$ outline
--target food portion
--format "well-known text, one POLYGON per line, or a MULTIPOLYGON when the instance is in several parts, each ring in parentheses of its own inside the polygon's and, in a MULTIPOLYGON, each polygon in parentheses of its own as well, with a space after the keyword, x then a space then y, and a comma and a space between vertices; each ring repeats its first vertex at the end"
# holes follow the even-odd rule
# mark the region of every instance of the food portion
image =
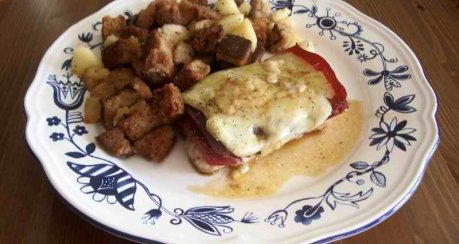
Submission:
MULTIPOLYGON (((266 0, 253 0, 249 3, 243 1, 219 0, 213 5, 208 5, 207 0, 155 0, 138 13, 128 18, 121 16, 103 16, 101 33, 103 42, 100 59, 93 51, 86 47, 75 47, 72 62, 72 72, 83 80, 89 93, 84 105, 84 122, 89 123, 102 123, 106 130, 96 138, 98 142, 108 153, 121 158, 137 154, 153 161, 163 161, 175 143, 177 122, 181 124, 190 118, 190 112, 184 117, 185 105, 181 93, 191 88, 211 74, 220 71, 260 62, 266 49, 276 54, 300 42, 294 33, 294 24, 286 10, 272 12, 266 0)), ((212 164, 235 164, 240 161, 217 141, 210 152, 205 154, 199 149, 195 158, 220 153, 212 164)), ((192 135, 202 133, 193 128, 184 131, 188 138, 192 135)), ((190 153, 198 148, 196 143, 187 148, 190 153)), ((208 137, 202 144, 206 144, 212 139, 208 137)), ((194 122, 201 114, 197 111, 194 122)))
POLYGON ((191 160, 201 172, 212 173, 228 165, 235 166, 260 156, 264 156, 278 149, 288 142, 320 128, 327 119, 342 112, 348 107, 345 90, 326 61, 318 55, 303 50, 298 45, 262 62, 222 71, 211 74, 183 94, 183 98, 187 106, 185 115, 181 122, 182 127, 186 135, 187 152, 191 160))
POLYGON ((285 194, 298 187, 307 188, 309 183, 306 177, 316 177, 321 176, 333 167, 347 159, 349 154, 361 138, 362 130, 364 126, 363 103, 359 101, 349 100, 349 107, 347 111, 326 121, 326 125, 323 129, 312 132, 298 139, 291 141, 279 149, 266 156, 255 159, 250 162, 248 171, 242 166, 229 168, 210 178, 203 185, 195 182, 189 183, 188 189, 193 192, 217 197, 234 198, 249 198, 269 196, 277 192, 285 194), (295 176, 295 182, 303 182, 298 184, 284 185, 295 176), (284 192, 279 192, 280 188, 284 192))

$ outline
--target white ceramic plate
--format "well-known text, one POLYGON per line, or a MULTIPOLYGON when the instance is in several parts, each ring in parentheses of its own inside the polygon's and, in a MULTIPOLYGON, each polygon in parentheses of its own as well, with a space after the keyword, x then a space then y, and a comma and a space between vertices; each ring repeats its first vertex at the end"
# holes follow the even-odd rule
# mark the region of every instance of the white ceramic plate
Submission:
POLYGON ((364 101, 365 124, 363 135, 354 151, 347 158, 323 177, 291 181, 275 195, 255 200, 224 200, 196 194, 187 190, 187 185, 208 182, 208 177, 197 174, 188 163, 181 142, 176 146, 165 162, 158 164, 150 163, 138 157, 122 160, 110 156, 94 145, 94 138, 103 128, 83 124, 81 117, 85 89, 77 78, 68 74, 72 50, 77 45, 86 45, 99 52, 101 43, 100 22, 102 16, 135 13, 148 4, 147 0, 126 0, 114 2, 68 29, 47 51, 25 98, 25 106, 28 117, 26 132, 28 143, 41 162, 48 177, 60 196, 89 221, 115 234, 138 241, 155 241, 197 243, 218 241, 225 242, 327 242, 347 237, 368 229, 387 218, 403 205, 416 189, 438 142, 438 131, 434 116, 436 109, 436 98, 424 75, 418 60, 404 42, 388 29, 342 1, 324 0, 315 2, 307 0, 272 0, 273 9, 287 7, 291 9, 299 31, 305 38, 313 41, 317 52, 329 62, 348 91, 350 98, 364 101))

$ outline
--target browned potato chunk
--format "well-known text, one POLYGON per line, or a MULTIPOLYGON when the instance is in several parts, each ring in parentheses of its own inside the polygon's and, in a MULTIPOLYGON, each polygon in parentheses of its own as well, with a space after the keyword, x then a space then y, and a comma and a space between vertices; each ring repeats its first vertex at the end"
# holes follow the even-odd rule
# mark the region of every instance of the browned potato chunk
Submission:
POLYGON ((87 123, 95 123, 100 121, 101 117, 101 104, 99 99, 90 96, 86 99, 84 109, 84 122, 87 123))
POLYGON ((83 76, 82 79, 88 91, 89 90, 90 91, 101 82, 109 76, 110 72, 109 70, 101 67, 90 67, 83 76))

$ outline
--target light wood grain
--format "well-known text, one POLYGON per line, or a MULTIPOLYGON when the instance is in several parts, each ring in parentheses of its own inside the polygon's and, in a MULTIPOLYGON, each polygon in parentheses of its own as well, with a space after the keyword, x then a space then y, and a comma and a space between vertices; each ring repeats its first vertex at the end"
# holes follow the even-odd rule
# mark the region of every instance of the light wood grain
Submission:
MULTIPOLYGON (((83 220, 62 204, 47 181, 38 161, 29 150, 24 138, 24 131, 26 120, 23 110, 23 97, 35 73, 40 60, 49 46, 61 33, 74 23, 96 11, 109 2, 108 0, 0 0, 0 95, 3 99, 0 103, 0 173, 0 243, 121 243, 126 241, 99 230, 83 220)), ((437 116, 441 133, 441 143, 430 164, 418 190, 405 206, 384 222, 366 232, 339 242, 346 243, 459 243, 459 237, 459 77, 459 0, 347 0, 356 8, 386 25, 408 43, 420 60, 439 99, 439 111, 437 116)))

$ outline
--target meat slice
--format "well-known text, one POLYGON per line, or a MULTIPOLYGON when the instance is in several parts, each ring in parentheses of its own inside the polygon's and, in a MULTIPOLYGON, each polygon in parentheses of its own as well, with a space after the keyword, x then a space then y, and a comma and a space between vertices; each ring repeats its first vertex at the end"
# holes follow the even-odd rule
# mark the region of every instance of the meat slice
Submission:
POLYGON ((219 42, 216 55, 217 61, 224 61, 232 64, 236 66, 241 66, 246 64, 251 61, 251 41, 239 36, 233 35, 227 35, 219 42))
POLYGON ((222 165, 211 165, 207 163, 206 158, 203 151, 200 146, 201 144, 193 138, 187 138, 185 141, 185 146, 184 144, 185 151, 187 154, 191 162, 199 172, 206 174, 213 174, 226 166, 222 165))
POLYGON ((133 150, 131 146, 129 141, 125 138, 122 130, 118 128, 113 128, 106 131, 100 135, 96 137, 96 139, 101 146, 108 152, 116 156, 121 158, 129 156, 133 154, 133 150))
POLYGON ((147 8, 139 12, 136 22, 136 25, 142 28, 149 29, 154 26, 155 22, 156 14, 156 1, 152 2, 147 6, 147 8))
POLYGON ((210 73, 210 66, 206 64, 200 60, 193 60, 193 61, 185 65, 184 66, 177 74, 174 78, 174 82, 173 83, 179 87, 181 91, 184 91, 188 89, 201 80, 210 73))
MULTIPOLYGON (((209 134, 205 128, 205 117, 196 117, 195 111, 189 107, 187 107, 187 113, 179 120, 178 124, 186 139, 186 147, 189 147, 193 151, 192 154, 188 154, 192 162, 193 162, 200 158, 198 161, 202 162, 203 161, 207 164, 212 166, 233 165, 240 163, 241 159, 235 156, 225 148, 222 144, 217 141, 209 134), (193 116, 189 115, 193 113, 193 116)), ((200 169, 203 168, 197 165, 195 165, 200 169)))
POLYGON ((102 36, 104 41, 108 36, 113 35, 119 36, 119 35, 123 28, 127 25, 125 17, 121 15, 117 16, 118 17, 113 18, 109 16, 104 16, 102 20, 102 36))
POLYGON ((152 161, 162 161, 168 154, 172 148, 174 144, 175 140, 175 134, 173 129, 169 126, 161 126, 151 131, 146 134, 141 138, 134 143, 134 146, 137 153, 148 159, 152 161))
POLYGON ((115 122, 113 119, 115 115, 117 112, 117 110, 123 107, 128 107, 132 105, 137 102, 140 97, 141 96, 137 93, 133 91, 127 90, 123 90, 125 91, 122 91, 117 95, 110 98, 103 102, 103 116, 104 124, 106 128, 111 128, 117 125, 113 122, 115 122))
POLYGON ((157 118, 162 124, 166 124, 170 123, 184 113, 184 102, 181 95, 180 91, 173 83, 168 83, 161 88, 154 90, 152 96, 151 105, 157 118))
POLYGON ((191 32, 188 42, 193 48, 196 52, 207 53, 214 53, 216 50, 218 42, 222 39, 224 35, 223 29, 219 24, 214 24, 209 27, 195 30, 191 32))
POLYGON ((123 65, 130 64, 133 60, 141 55, 141 46, 139 41, 136 37, 132 36, 130 38, 124 39, 120 39, 113 44, 108 46, 103 49, 102 54, 102 59, 104 64, 107 68, 112 69, 123 65))

